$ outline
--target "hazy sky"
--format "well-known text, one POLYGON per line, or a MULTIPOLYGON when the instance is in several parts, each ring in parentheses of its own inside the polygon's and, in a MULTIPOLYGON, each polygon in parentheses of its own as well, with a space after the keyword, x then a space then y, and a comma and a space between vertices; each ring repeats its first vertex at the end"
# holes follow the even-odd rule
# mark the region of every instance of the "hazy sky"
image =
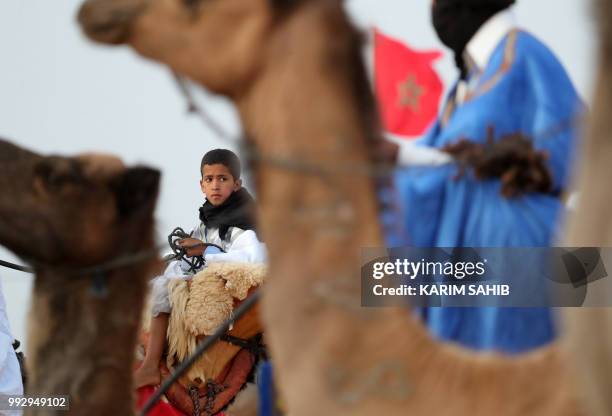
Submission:
MULTIPOLYGON (((40 152, 70 154, 93 150, 117 153, 128 163, 145 163, 163 170, 162 190, 157 211, 159 235, 164 236, 175 226, 191 227, 197 220, 197 207, 203 202, 198 183, 200 157, 213 147, 232 147, 218 140, 195 119, 185 115, 185 104, 166 69, 140 58, 126 48, 109 48, 90 43, 81 34, 74 17, 79 4, 78 0, 1 0, 0 5, 0 136, 40 152)), ((515 8, 519 23, 545 41, 559 56, 583 97, 588 100, 593 77, 594 49, 595 45, 588 0, 520 0, 515 8)), ((401 39, 418 49, 441 48, 430 25, 428 0, 347 0, 348 7, 357 22, 364 27, 375 25, 385 33, 401 39)), ((3 285, 14 336, 24 340, 25 319, 32 279, 24 274, 0 269, 0 279, 3 285)), ((224 100, 199 92, 197 99, 230 131, 238 134, 239 128, 233 108, 224 100)), ((448 55, 436 65, 446 82, 450 83, 454 76, 453 59, 448 55)), ((0 247, 0 259, 15 260, 12 256, 0 247)))

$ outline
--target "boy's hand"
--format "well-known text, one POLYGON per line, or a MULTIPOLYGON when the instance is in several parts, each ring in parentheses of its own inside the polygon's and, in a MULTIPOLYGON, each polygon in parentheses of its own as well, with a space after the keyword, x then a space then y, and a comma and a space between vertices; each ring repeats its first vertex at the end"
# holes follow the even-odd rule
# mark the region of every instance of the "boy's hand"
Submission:
POLYGON ((186 250, 186 257, 203 256, 205 249, 204 242, 198 239, 192 238, 186 238, 178 241, 178 245, 186 250))

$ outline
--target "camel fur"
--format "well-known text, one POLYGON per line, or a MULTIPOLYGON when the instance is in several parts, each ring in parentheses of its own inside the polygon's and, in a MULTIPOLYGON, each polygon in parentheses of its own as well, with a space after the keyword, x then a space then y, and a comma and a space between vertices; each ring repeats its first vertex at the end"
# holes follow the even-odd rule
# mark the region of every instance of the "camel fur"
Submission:
POLYGON ((259 402, 257 386, 254 384, 249 384, 236 398, 236 400, 223 412, 227 416, 258 416, 258 404, 259 402))
MULTIPOLYGON (((612 247, 612 216, 610 216, 609 179, 612 175, 612 119, 610 115, 612 105, 612 2, 605 0, 598 0, 594 2, 599 30, 598 70, 594 90, 595 94, 584 147, 581 151, 580 173, 575 187, 580 191, 577 208, 570 218, 565 244, 569 247, 612 247)), ((612 320, 612 310, 608 308, 581 308, 564 310, 563 314, 568 346, 572 353, 571 363, 577 372, 580 384, 587 395, 589 410, 593 416, 603 416, 612 414, 612 320)), ((591 285, 590 290, 598 290, 591 285)))
POLYGON ((27 369, 29 377, 28 394, 44 397, 51 395, 70 395, 70 408, 66 411, 32 406, 25 411, 29 415, 48 415, 52 414, 104 416, 108 415, 125 416, 133 414, 135 404, 131 387, 136 341, 146 282, 152 267, 156 266, 153 233, 153 216, 159 181, 159 171, 144 167, 126 168, 119 159, 105 155, 86 155, 74 157, 44 156, 20 148, 0 139, 0 187, 3 191, 0 201, 0 243, 32 263, 36 271, 28 327, 28 352, 27 369), (101 273, 103 285, 97 288, 93 283, 94 272, 84 270, 122 257, 150 252, 152 257, 101 273))
POLYGON ((231 97, 238 108, 246 134, 264 158, 255 159, 261 231, 269 249, 270 271, 261 308, 279 387, 291 416, 332 415, 412 414, 490 416, 576 416, 585 414, 563 351, 557 343, 519 357, 477 353, 433 340, 419 321, 412 319, 406 310, 386 308, 380 310, 361 308, 359 265, 361 247, 383 247, 376 193, 381 182, 363 173, 377 160, 376 152, 379 136, 376 109, 361 57, 361 38, 348 19, 339 0, 220 0, 185 2, 170 0, 88 0, 82 6, 78 17, 84 30, 93 40, 116 44, 127 43, 144 56, 163 63, 213 91, 231 97))

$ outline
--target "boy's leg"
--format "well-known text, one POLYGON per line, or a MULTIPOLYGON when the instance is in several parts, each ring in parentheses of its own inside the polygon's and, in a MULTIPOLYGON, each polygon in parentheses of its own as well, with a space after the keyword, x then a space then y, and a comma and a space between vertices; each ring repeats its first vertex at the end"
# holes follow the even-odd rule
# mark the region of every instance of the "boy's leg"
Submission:
POLYGON ((134 387, 137 388, 149 385, 160 385, 161 377, 159 369, 159 364, 164 350, 169 318, 169 313, 160 313, 151 320, 149 339, 145 357, 141 366, 134 374, 134 387))

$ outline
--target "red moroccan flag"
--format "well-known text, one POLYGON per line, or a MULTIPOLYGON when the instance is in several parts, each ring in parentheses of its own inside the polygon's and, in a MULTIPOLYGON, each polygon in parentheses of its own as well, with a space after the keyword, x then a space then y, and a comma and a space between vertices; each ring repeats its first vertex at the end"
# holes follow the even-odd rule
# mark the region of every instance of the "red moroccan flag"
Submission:
POLYGON ((374 35, 374 69, 375 87, 381 116, 385 130, 396 135, 414 137, 422 136, 436 118, 443 89, 443 83, 433 67, 433 62, 442 56, 442 52, 436 50, 419 52, 411 49, 401 42, 386 36, 375 30, 374 35))

